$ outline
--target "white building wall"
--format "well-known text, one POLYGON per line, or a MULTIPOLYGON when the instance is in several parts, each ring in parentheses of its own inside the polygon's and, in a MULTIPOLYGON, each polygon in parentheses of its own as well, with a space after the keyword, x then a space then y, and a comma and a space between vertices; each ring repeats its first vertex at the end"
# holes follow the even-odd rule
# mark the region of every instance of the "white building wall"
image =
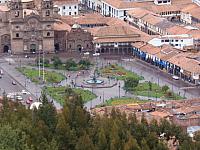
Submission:
POLYGON ((192 0, 193 3, 195 3, 200 6, 200 0, 192 0))
POLYGON ((125 11, 130 10, 132 9, 120 9, 116 8, 111 5, 107 4, 106 2, 102 2, 102 10, 101 14, 105 16, 108 16, 118 18, 123 20, 126 16, 125 15, 125 11))
POLYGON ((7 3, 8 0, 0 0, 0 4, 2 4, 7 3))
POLYGON ((181 12, 181 17, 180 18, 182 22, 188 24, 192 24, 192 18, 191 14, 187 13, 181 12))
POLYGON ((154 3, 157 5, 170 5, 171 4, 171 0, 154 0, 154 3))
POLYGON ((183 49, 184 46, 192 46, 194 44, 193 39, 194 38, 185 38, 181 39, 181 38, 172 37, 166 38, 166 37, 164 38, 155 38, 149 41, 148 43, 154 46, 161 46, 165 44, 166 45, 170 45, 178 49, 183 49))
POLYGON ((58 12, 61 16, 70 15, 78 15, 78 3, 74 4, 65 4, 57 6, 59 10, 59 12, 58 12))

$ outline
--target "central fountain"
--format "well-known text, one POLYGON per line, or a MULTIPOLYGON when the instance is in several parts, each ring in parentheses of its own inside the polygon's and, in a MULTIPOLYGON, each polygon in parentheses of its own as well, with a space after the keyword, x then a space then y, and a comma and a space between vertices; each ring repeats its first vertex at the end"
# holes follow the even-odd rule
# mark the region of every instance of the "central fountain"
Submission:
POLYGON ((103 80, 97 79, 98 75, 98 73, 97 75, 98 71, 97 68, 95 68, 92 78, 88 80, 86 80, 86 83, 95 85, 96 84, 102 84, 105 82, 103 80))

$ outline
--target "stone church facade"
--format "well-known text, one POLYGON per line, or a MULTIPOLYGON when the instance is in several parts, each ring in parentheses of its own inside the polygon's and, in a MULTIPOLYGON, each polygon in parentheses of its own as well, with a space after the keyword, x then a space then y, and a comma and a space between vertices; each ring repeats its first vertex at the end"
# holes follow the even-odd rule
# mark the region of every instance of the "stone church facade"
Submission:
POLYGON ((35 5, 34 2, 36 1, 31 1, 28 3, 22 3, 21 0, 10 0, 7 5, 0 5, 0 53, 24 54, 33 53, 38 53, 39 51, 43 51, 46 53, 52 53, 62 51, 76 51, 80 52, 85 51, 89 51, 93 50, 93 38, 91 33, 87 32, 80 28, 80 26, 76 24, 71 27, 67 24, 63 22, 59 15, 57 9, 53 5, 53 0, 41 0, 39 4, 35 5))
POLYGON ((39 10, 28 9, 24 9, 21 1, 19 0, 11 0, 8 5, 8 10, 1 11, 2 22, 1 24, 5 30, 1 30, 0 35, 1 33, 1 52, 12 52, 13 54, 26 53, 34 53, 40 51, 38 50, 43 50, 47 52, 54 52, 54 28, 53 30, 54 18, 53 4, 52 0, 44 1, 41 2, 41 9, 39 10))
POLYGON ((94 49, 93 44, 93 36, 88 32, 82 29, 81 29, 80 25, 76 24, 74 24, 71 29, 70 31, 67 35, 67 49, 72 52, 72 51, 85 52, 92 51, 94 49))

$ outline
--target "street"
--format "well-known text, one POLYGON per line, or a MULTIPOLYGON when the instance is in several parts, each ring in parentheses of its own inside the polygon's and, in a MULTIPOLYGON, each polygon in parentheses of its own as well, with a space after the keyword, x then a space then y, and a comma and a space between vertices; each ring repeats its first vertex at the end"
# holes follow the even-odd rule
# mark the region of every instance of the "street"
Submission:
MULTIPOLYGON (((181 80, 176 80, 172 79, 171 75, 168 74, 140 60, 135 59, 112 60, 99 58, 98 63, 99 67, 114 63, 123 66, 124 68, 144 77, 146 81, 150 81, 158 84, 161 86, 168 85, 171 90, 175 93, 187 98, 195 98, 200 97, 200 88, 192 85, 181 80)), ((25 89, 31 93, 36 102, 40 96, 42 89, 43 85, 38 85, 34 83, 29 80, 15 69, 15 68, 30 62, 30 60, 21 58, 27 61, 21 62, 19 57, 11 59, 6 57, 1 59, 0 58, 1 67, 4 71, 4 75, 2 79, 0 79, 0 84, 1 92, 5 91, 6 93, 13 92, 19 92, 24 89, 25 89), (12 81, 16 81, 17 85, 12 85, 12 81), (11 65, 8 64, 11 62, 11 65)), ((111 98, 118 97, 122 97, 127 95, 123 89, 123 83, 124 82, 120 81, 121 86, 119 89, 118 85, 111 88, 104 88, 88 89, 97 95, 97 98, 91 101, 86 103, 85 106, 88 109, 92 108, 98 105, 111 98)), ((65 86, 66 84, 70 85, 70 81, 73 80, 75 81, 76 75, 78 73, 74 72, 61 71, 55 70, 58 72, 64 72, 71 75, 71 80, 63 81, 61 85, 65 86)), ((53 101, 56 108, 59 109, 62 107, 55 101, 53 101)), ((78 78, 84 78, 83 76, 78 78)))

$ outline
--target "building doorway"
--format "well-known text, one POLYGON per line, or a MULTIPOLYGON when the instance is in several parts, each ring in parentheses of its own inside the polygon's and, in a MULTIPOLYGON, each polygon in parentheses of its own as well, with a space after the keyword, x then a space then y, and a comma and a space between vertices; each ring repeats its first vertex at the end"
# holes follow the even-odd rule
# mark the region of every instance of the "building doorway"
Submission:
POLYGON ((31 53, 35 53, 36 51, 36 44, 31 44, 30 47, 30 51, 31 53))
POLYGON ((4 54, 5 53, 8 53, 9 51, 9 46, 5 45, 3 49, 4 54))
POLYGON ((82 50, 82 46, 81 45, 77 45, 77 49, 81 54, 82 50))
POLYGON ((60 50, 60 46, 57 42, 54 46, 55 47, 55 51, 59 51, 60 50))

